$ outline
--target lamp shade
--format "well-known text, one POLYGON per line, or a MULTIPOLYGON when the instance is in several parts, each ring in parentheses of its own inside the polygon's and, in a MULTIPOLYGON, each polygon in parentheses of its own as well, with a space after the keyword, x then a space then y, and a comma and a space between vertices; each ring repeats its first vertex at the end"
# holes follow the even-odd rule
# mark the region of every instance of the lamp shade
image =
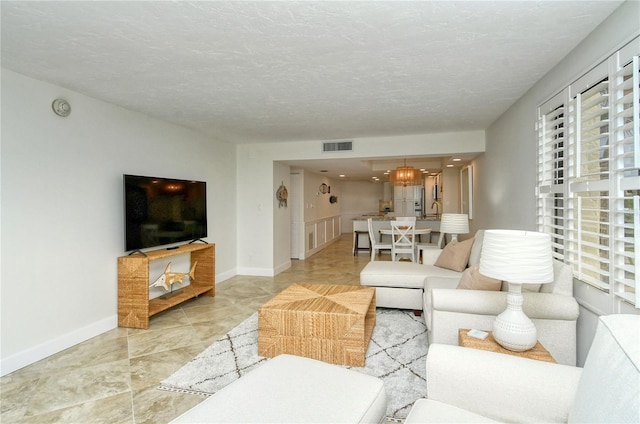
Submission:
POLYGON ((465 234, 469 233, 469 227, 468 214, 463 214, 443 213, 441 219, 440 232, 450 234, 465 234))
POLYGON ((479 272, 486 276, 509 282, 527 284, 537 284, 553 282, 554 277, 551 244, 551 240, 548 234, 537 232, 514 230, 485 230, 482 247, 479 272))

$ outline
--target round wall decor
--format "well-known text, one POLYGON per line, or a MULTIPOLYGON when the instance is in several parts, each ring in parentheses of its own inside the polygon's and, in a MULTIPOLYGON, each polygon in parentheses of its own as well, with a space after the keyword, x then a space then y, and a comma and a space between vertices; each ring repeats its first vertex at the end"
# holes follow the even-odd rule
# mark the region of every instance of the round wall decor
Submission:
POLYGON ((53 112, 62 117, 66 117, 70 115, 71 109, 70 105, 66 100, 62 99, 55 99, 52 104, 52 106, 53 112))

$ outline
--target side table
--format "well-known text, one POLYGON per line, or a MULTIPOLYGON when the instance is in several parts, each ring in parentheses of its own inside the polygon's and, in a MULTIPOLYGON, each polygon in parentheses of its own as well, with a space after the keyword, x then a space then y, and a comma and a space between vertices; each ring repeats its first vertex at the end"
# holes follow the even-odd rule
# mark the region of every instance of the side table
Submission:
POLYGON ((496 342, 491 332, 488 332, 489 334, 486 339, 482 340, 472 337, 467 334, 470 329, 459 329, 459 339, 458 337, 459 346, 472 348, 501 353, 549 362, 556 363, 555 359, 550 354, 539 341, 536 344, 533 348, 522 352, 516 352, 504 348, 496 342))

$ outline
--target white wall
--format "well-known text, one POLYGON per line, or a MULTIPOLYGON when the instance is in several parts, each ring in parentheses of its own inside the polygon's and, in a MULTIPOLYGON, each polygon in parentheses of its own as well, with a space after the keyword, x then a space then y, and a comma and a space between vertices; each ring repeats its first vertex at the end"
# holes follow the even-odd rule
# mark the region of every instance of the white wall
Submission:
POLYGON ((460 198, 460 167, 456 167, 454 168, 444 168, 442 171, 442 196, 441 203, 442 207, 440 213, 461 213, 460 198))
POLYGON ((2 69, 2 86, 1 169, 2 175, 1 238, 1 326, 2 374, 6 373, 117 326, 117 257, 124 254, 122 174, 126 173, 202 180, 207 182, 208 241, 216 243, 216 272, 218 281, 236 274, 236 241, 235 146, 214 141, 203 135, 55 86, 2 69), (52 100, 61 97, 69 101, 73 110, 68 118, 57 117, 51 110, 52 100))
POLYGON ((238 171, 238 206, 238 221, 243 224, 238 226, 238 252, 243 252, 238 257, 239 273, 247 275, 271 275, 275 267, 272 249, 288 249, 288 246, 276 245, 272 231, 273 209, 263 207, 270 204, 275 188, 273 184, 273 162, 281 160, 296 160, 330 158, 371 158, 388 156, 403 157, 478 152, 483 152, 485 148, 485 140, 484 131, 471 131, 467 132, 441 133, 354 139, 354 152, 334 152, 329 155, 321 152, 321 141, 244 144, 237 146, 237 167, 243 171, 238 171))
POLYGON ((304 203, 305 207, 304 212, 304 222, 310 222, 338 215, 340 215, 341 205, 340 201, 344 201, 344 197, 341 193, 341 184, 337 181, 317 173, 306 171, 303 173, 304 179, 304 203), (320 194, 319 187, 323 183, 330 187, 331 193, 320 194), (339 202, 332 204, 328 201, 331 195, 338 196, 339 202))
POLYGON ((276 197, 276 192, 282 183, 284 184, 290 195, 292 189, 290 181, 290 167, 279 163, 274 163, 273 167, 274 171, 272 205, 274 215, 273 224, 275 243, 283 247, 273 250, 275 271, 274 275, 291 267, 291 209, 292 205, 287 200, 287 207, 281 206, 276 197))
POLYGON ((308 171, 297 170, 302 177, 302 202, 303 218, 299 229, 302 235, 300 259, 305 259, 325 248, 339 238, 341 229, 340 211, 341 205, 340 201, 342 197, 340 183, 322 174, 308 171), (335 196, 339 199, 337 203, 329 203, 330 196, 335 196), (320 187, 323 183, 327 185, 326 193, 322 193, 320 187))
POLYGON ((343 181, 341 184, 343 196, 341 198, 342 232, 351 234, 353 231, 353 218, 361 218, 363 214, 368 213, 378 212, 379 206, 379 202, 383 197, 383 186, 381 182, 376 183, 359 181, 343 181))
MULTIPOLYGON (((535 125, 536 107, 639 33, 640 2, 628 1, 623 4, 550 72, 538 82, 504 114, 486 130, 487 138, 486 152, 474 161, 474 216, 473 229, 483 228, 536 229, 536 138, 535 125)), ((582 364, 592 340, 595 329, 596 315, 618 312, 612 309, 608 296, 578 281, 574 290, 581 307, 581 315, 578 322, 578 364, 582 364)), ((638 313, 630 308, 627 312, 638 313)))

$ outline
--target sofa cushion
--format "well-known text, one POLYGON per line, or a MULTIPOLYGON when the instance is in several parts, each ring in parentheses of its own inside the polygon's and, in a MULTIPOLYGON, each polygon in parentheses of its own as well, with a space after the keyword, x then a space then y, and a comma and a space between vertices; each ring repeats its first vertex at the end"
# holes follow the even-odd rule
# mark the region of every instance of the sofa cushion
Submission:
POLYGON ((473 246, 474 238, 473 238, 460 242, 453 241, 446 246, 445 247, 435 263, 435 266, 456 271, 461 272, 466 268, 469 258, 472 246, 473 246))
POLYGON ((484 230, 479 230, 475 233, 473 246, 469 257, 469 261, 468 265, 471 266, 475 265, 479 263, 484 235, 484 230))
POLYGON ((457 289, 479 290, 484 290, 499 291, 501 288, 502 282, 503 281, 482 275, 479 271, 479 263, 466 269, 463 273, 459 283, 458 284, 457 289))
POLYGON ((417 263, 407 262, 373 261, 367 264, 360 273, 360 281, 361 285, 380 287, 413 288, 423 289, 427 273, 425 266, 417 263))
POLYGON ((572 267, 558 260, 554 259, 553 261, 554 271, 554 281, 551 283, 543 284, 540 290, 541 293, 550 293, 568 296, 573 296, 573 274, 572 267))

